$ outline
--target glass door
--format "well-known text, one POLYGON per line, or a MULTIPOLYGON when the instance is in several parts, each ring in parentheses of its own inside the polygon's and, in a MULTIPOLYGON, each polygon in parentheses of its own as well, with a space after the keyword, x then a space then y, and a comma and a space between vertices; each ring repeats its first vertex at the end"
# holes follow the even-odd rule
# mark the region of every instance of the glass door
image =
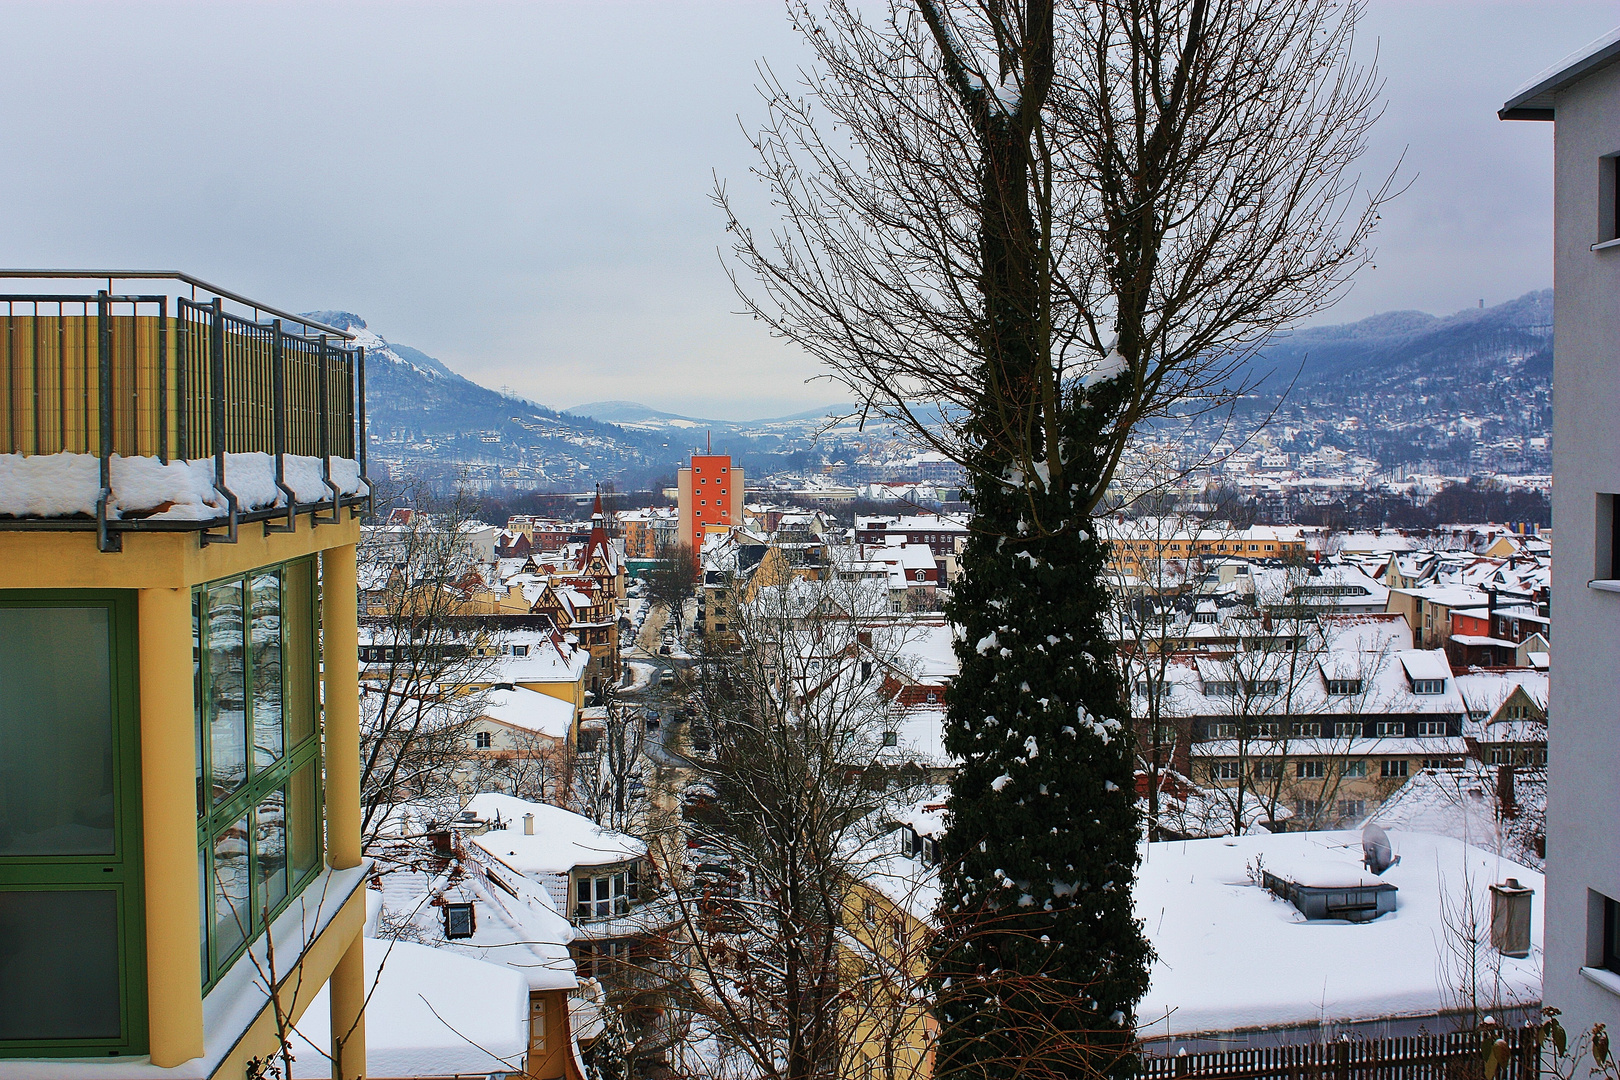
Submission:
POLYGON ((135 606, 133 593, 0 591, 0 1056, 140 1054, 146 1043, 140 860, 138 731, 135 695, 135 606))

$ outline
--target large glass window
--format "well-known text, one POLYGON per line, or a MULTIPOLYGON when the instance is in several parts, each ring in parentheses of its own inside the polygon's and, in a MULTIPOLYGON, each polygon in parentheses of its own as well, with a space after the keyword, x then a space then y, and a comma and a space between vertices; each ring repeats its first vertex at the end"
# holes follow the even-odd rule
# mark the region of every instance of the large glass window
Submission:
POLYGON ((0 1056, 138 1054, 145 1050, 144 967, 139 850, 139 742, 134 680, 136 632, 134 594, 84 591, 0 591, 0 1056))
POLYGON ((212 985, 321 867, 321 802, 316 690, 318 607, 314 559, 274 566, 200 587, 194 593, 193 620, 200 755, 198 765, 199 864, 204 915, 202 960, 205 985, 212 985))

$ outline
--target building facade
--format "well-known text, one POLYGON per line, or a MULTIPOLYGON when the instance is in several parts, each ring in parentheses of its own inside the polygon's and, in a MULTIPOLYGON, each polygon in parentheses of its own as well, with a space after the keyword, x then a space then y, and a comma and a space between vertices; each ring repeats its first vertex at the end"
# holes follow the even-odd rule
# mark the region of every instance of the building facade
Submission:
POLYGON ((90 283, 50 282, 44 298, 9 294, 0 349, 0 688, 0 1076, 19 1060, 35 1062, 29 1074, 124 1077, 157 1067, 193 1077, 244 1076, 249 1059, 276 1054, 282 1031, 329 985, 333 1066, 348 1078, 364 1074, 363 877, 360 833, 356 546, 364 485, 363 355, 341 330, 302 321, 187 278, 124 279, 103 274, 90 283))
POLYGON ((1620 188, 1616 175, 1620 152, 1620 35, 1619 30, 1521 91, 1500 110, 1501 118, 1555 121, 1554 182, 1554 513, 1558 522, 1559 554, 1553 569, 1552 604, 1562 625, 1559 661, 1551 673, 1547 826, 1546 941, 1543 1000, 1564 1010, 1563 1021, 1572 1032, 1620 1019, 1620 789, 1612 768, 1620 756, 1620 703, 1614 689, 1614 642, 1620 641, 1620 552, 1616 501, 1620 496, 1620 430, 1613 422, 1612 405, 1620 396, 1620 188))
POLYGON ((727 528, 743 524, 744 469, 734 467, 729 455, 693 455, 689 466, 678 471, 679 543, 690 545, 694 552, 702 550, 705 527, 727 528))

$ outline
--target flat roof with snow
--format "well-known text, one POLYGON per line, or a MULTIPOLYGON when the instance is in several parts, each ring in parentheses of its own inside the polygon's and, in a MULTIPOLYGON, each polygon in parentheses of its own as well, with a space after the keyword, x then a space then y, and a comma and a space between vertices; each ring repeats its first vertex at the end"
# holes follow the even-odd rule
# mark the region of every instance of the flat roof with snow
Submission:
POLYGON ((1455 840, 1418 833, 1391 832, 1392 845, 1402 861, 1374 879, 1362 867, 1359 832, 1308 832, 1147 844, 1134 903, 1156 953, 1149 989, 1138 1010, 1140 1035, 1149 1040, 1258 1029, 1437 1015, 1456 1007, 1469 974, 1457 969, 1449 946, 1456 935, 1440 899, 1453 908, 1467 897, 1489 923, 1489 886, 1512 876, 1535 890, 1531 956, 1520 960, 1491 954, 1475 971, 1483 1001, 1508 1007, 1540 1004, 1543 876, 1502 856, 1455 840), (1303 879, 1383 880, 1398 888, 1396 910, 1364 924, 1310 919, 1251 880, 1251 871, 1274 866, 1303 879))

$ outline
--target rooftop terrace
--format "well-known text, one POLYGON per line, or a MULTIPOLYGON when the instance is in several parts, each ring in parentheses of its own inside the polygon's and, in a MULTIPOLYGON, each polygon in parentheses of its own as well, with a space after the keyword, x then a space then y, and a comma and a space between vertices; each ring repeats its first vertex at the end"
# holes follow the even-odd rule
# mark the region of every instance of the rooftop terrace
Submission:
POLYGON ((100 551, 119 551, 125 531, 197 531, 201 543, 235 542, 241 524, 262 521, 267 532, 291 530, 299 513, 310 513, 315 524, 338 522, 341 507, 355 508, 367 498, 364 399, 364 350, 352 344, 350 333, 257 302, 180 272, 0 269, 0 450, 0 529, 95 530, 100 551))

